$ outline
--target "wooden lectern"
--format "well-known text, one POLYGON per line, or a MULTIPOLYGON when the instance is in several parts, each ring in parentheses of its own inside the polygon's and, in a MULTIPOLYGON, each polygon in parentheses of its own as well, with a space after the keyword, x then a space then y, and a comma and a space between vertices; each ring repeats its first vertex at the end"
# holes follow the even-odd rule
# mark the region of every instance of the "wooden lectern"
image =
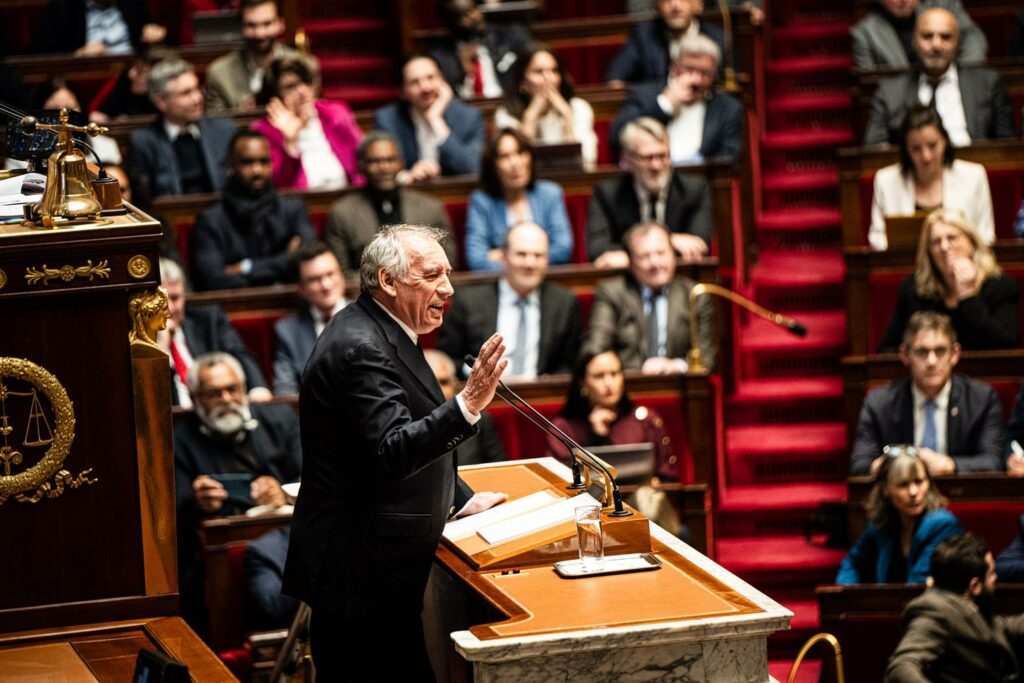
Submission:
POLYGON ((166 319, 166 294, 159 290, 157 245, 162 229, 153 219, 127 205, 127 212, 90 224, 54 230, 35 230, 16 225, 0 226, 0 448, 0 536, 3 540, 0 583, 0 677, 81 681, 130 680, 139 648, 154 650, 187 664, 196 681, 235 680, 218 659, 178 617, 173 456, 171 451, 168 358, 153 342, 166 319))

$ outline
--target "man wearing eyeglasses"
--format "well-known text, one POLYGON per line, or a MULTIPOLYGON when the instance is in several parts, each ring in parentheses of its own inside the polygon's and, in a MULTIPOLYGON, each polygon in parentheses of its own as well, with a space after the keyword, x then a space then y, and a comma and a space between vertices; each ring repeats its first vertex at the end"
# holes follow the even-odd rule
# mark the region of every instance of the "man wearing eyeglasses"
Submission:
POLYGON ((619 136, 623 153, 623 164, 628 173, 596 185, 588 210, 587 237, 588 256, 598 268, 626 268, 630 262, 621 238, 631 226, 640 223, 655 222, 668 228, 673 250, 687 262, 698 261, 709 252, 712 235, 712 216, 710 188, 703 178, 674 172, 671 165, 668 133, 660 122, 650 117, 642 117, 625 125, 619 136))
POLYGON ((850 474, 856 476, 874 474, 884 459, 883 449, 890 444, 915 445, 931 476, 951 475, 960 472, 1000 472, 1004 469, 1002 459, 1005 437, 1003 417, 998 395, 989 385, 955 374, 954 369, 960 357, 960 347, 948 316, 930 311, 920 311, 909 318, 899 356, 911 375, 871 391, 862 407, 850 464, 850 474))
POLYGON ((176 426, 173 435, 175 460, 179 572, 183 614, 190 624, 204 625, 202 569, 196 531, 201 520, 208 517, 239 514, 256 505, 279 507, 287 502, 281 484, 297 480, 300 472, 301 448, 297 416, 289 406, 250 403, 245 393, 246 379, 241 364, 229 353, 215 352, 196 357, 189 374, 189 386, 195 411, 176 426))

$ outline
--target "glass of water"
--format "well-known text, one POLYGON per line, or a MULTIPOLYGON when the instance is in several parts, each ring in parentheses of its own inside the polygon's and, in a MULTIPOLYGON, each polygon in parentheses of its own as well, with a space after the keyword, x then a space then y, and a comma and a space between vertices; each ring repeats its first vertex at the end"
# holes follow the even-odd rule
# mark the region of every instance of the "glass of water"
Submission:
POLYGON ((588 505, 575 508, 575 515, 580 559, 583 571, 587 573, 601 571, 603 567, 604 553, 601 520, 601 505, 588 505))

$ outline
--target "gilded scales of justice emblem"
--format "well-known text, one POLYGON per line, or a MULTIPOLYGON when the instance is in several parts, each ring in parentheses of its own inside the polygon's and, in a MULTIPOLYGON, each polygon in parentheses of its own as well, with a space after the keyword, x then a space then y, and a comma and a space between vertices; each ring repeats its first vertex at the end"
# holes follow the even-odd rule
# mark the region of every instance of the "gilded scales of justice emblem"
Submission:
POLYGON ((55 376, 40 366, 25 359, 0 357, 0 506, 11 497, 21 503, 36 503, 45 498, 57 498, 67 490, 96 483, 97 479, 88 477, 92 469, 86 469, 76 476, 62 467, 73 442, 75 421, 72 403, 66 391, 55 376))

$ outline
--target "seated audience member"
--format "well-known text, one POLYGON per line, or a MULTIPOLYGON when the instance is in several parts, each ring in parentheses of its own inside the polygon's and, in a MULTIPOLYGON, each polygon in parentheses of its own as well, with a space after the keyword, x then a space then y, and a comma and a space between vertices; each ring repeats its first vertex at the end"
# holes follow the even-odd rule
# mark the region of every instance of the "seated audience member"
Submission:
MULTIPOLYGON (((33 105, 34 109, 57 110, 66 108, 70 111, 83 112, 83 108, 77 95, 68 82, 61 76, 52 76, 36 88, 33 105)), ((114 138, 107 135, 88 136, 87 142, 92 148, 103 164, 113 164, 117 165, 122 163, 122 157, 118 143, 114 138)), ((87 158, 91 164, 94 160, 91 153, 85 151, 87 158)))
POLYGON ((988 44, 984 34, 968 15, 960 0, 879 0, 868 14, 851 28, 854 66, 859 69, 871 69, 879 67, 904 67, 918 64, 920 60, 913 44, 915 25, 922 12, 935 7, 946 9, 952 13, 960 30, 959 48, 956 53, 957 61, 967 63, 986 61, 988 44))
POLYGON ((1017 309, 1020 292, 1016 281, 1002 274, 989 247, 978 235, 974 227, 961 211, 953 209, 939 209, 928 215, 924 222, 917 251, 915 272, 902 280, 895 310, 879 346, 879 353, 895 352, 901 340, 906 322, 914 312, 921 310, 937 311, 949 316, 961 345, 966 350, 1014 348, 1019 344, 1017 309))
POLYGON ((687 37, 703 34, 713 40, 720 50, 724 50, 724 36, 722 30, 716 26, 700 22, 697 17, 703 8, 702 0, 655 0, 656 18, 637 24, 633 30, 626 44, 612 62, 608 69, 605 80, 611 82, 641 82, 652 81, 663 82, 669 74, 670 63, 677 57, 682 43, 687 37))
POLYGON ((954 60, 959 43, 959 31, 955 16, 947 9, 933 8, 921 12, 917 19, 913 43, 921 64, 920 69, 886 79, 880 83, 874 95, 864 140, 865 145, 899 142, 899 134, 908 109, 916 103, 935 106, 953 144, 957 146, 969 146, 973 140, 1015 137, 1012 110, 1002 78, 995 70, 977 67, 959 66, 954 60))
POLYGON ((869 244, 875 251, 885 251, 888 247, 885 220, 887 216, 907 216, 919 211, 929 211, 939 208, 960 209, 976 227, 979 236, 987 245, 995 241, 993 210, 986 169, 980 164, 954 158, 954 149, 935 108, 915 104, 908 112, 903 128, 900 143, 900 162, 880 169, 875 176, 869 244))
POLYGON ((299 479, 301 455, 298 418, 291 406, 250 404, 245 394, 246 378, 242 367, 231 354, 216 352, 197 357, 189 375, 189 386, 195 412, 176 425, 173 432, 176 483, 179 579, 181 588, 183 613, 202 614, 203 593, 201 556, 196 532, 202 518, 240 514, 255 505, 278 507, 287 502, 281 485, 299 479))
POLYGON ((130 54, 145 45, 160 43, 166 37, 166 28, 152 22, 147 2, 132 0, 50 0, 44 11, 28 48, 30 53, 63 53, 70 52, 83 57, 130 54))
POLYGON ((275 342, 273 387, 277 394, 298 394, 301 375, 318 337, 332 317, 349 303, 344 294, 344 274, 334 254, 324 241, 316 239, 303 244, 295 253, 298 271, 298 293, 304 303, 297 311, 276 321, 274 325, 275 342))
POLYGON ((439 39, 430 53, 437 63, 445 79, 458 96, 464 99, 485 97, 490 98, 501 97, 515 87, 515 83, 510 77, 510 71, 516 61, 517 53, 531 37, 524 26, 513 23, 488 25, 484 16, 473 0, 438 0, 438 17, 448 34, 439 39))
MULTIPOLYGON (((482 411, 480 421, 477 425, 478 432, 475 438, 467 440, 457 447, 456 454, 458 466, 500 462, 507 459, 504 449, 495 429, 493 419, 487 411, 482 411)), ((425 349, 424 355, 440 386, 446 402, 456 396, 456 365, 448 355, 438 349, 425 349)))
POLYGON ((932 553, 929 589, 908 603, 902 614, 903 636, 889 660, 884 681, 888 683, 917 683, 923 681, 942 683, 988 682, 999 683, 1018 680, 1020 647, 1024 644, 1024 615, 995 616, 995 596, 997 576, 995 562, 984 541, 973 534, 968 533, 943 540, 932 553))
POLYGON ((197 218, 192 243, 192 275, 197 290, 226 289, 291 282, 295 279, 294 253, 303 241, 314 239, 314 231, 305 205, 300 198, 279 196, 270 179, 271 160, 268 142, 259 132, 244 130, 237 132, 231 142, 228 159, 229 175, 219 203, 201 213, 197 218))
POLYGON ((210 352, 227 352, 237 359, 244 368, 249 385, 248 398, 253 401, 266 401, 272 397, 258 363, 248 350, 220 307, 215 305, 189 306, 186 312, 185 297, 185 276, 179 265, 168 259, 160 258, 161 286, 167 291, 170 316, 166 328, 158 333, 157 342, 169 355, 169 368, 172 379, 172 405, 179 405, 185 408, 192 408, 192 402, 188 387, 188 379, 195 358, 210 352))
POLYGON ((866 506, 869 521, 864 531, 842 563, 836 581, 839 585, 881 583, 923 583, 929 574, 929 561, 936 544, 947 538, 964 532, 961 524, 946 507, 947 502, 931 481, 925 461, 911 448, 890 447, 881 459, 866 506))
POLYGON ((533 145, 581 142, 582 158, 585 167, 592 167, 597 162, 597 139, 594 129, 594 115, 591 106, 583 98, 575 97, 570 77, 550 47, 542 43, 529 43, 519 54, 512 68, 512 81, 514 85, 505 95, 504 101, 494 112, 494 129, 514 128, 519 130, 533 145))
POLYGON ((996 571, 1000 579, 1008 583, 1024 583, 1024 514, 1018 520, 1018 532, 1012 543, 1000 553, 996 560, 996 571))
MULTIPOLYGON (((301 52, 283 44, 280 39, 286 28, 284 19, 280 15, 276 0, 243 0, 239 4, 239 20, 241 28, 242 47, 218 58, 209 64, 205 79, 207 106, 211 111, 227 109, 254 110, 256 106, 256 95, 263 88, 266 69, 274 60, 294 60, 302 57, 301 52)), ((310 64, 316 72, 316 63, 310 57, 310 64)))
POLYGON ((351 184, 357 179, 356 152, 362 133, 351 110, 342 101, 329 101, 318 98, 319 86, 316 73, 308 59, 301 58, 276 60, 268 66, 262 89, 257 98, 258 103, 266 106, 266 117, 253 123, 251 127, 265 135, 270 143, 274 184, 279 188, 322 189, 339 189, 351 184))
POLYGON ((546 231, 550 244, 550 263, 563 264, 569 262, 572 256, 573 238, 562 189, 556 182, 536 179, 532 148, 523 134, 510 128, 498 132, 484 151, 480 179, 481 188, 470 194, 466 226, 465 255, 468 266, 473 270, 497 270, 501 268, 502 246, 509 228, 523 222, 535 223, 546 231))
POLYGON ((243 555, 243 565, 246 589, 247 630, 259 631, 289 628, 298 608, 299 600, 281 593, 284 568, 290 536, 290 527, 285 527, 272 530, 261 535, 246 546, 243 555))
POLYGON ((1018 477, 1024 476, 1024 382, 1020 389, 1013 405, 1009 422, 1007 426, 1007 432, 1006 453, 1007 457, 1006 466, 1008 475, 1018 477), (1023 447, 1018 450, 1017 446, 1023 447))
POLYGON ((434 58, 420 54, 408 57, 402 68, 401 101, 387 105, 376 112, 374 119, 374 128, 392 133, 399 142, 407 172, 402 178, 404 184, 422 181, 442 175, 474 174, 479 172, 480 160, 484 137, 484 121, 479 111, 455 98, 452 89, 444 80, 434 58))
MULTIPOLYGON (((655 472, 657 477, 666 481, 678 482, 680 478, 675 453, 661 417, 654 411, 642 406, 635 406, 626 392, 622 362, 614 351, 584 351, 575 364, 563 408, 552 422, 583 447, 651 443, 655 446, 655 472)), ((569 465, 569 457, 565 447, 560 441, 549 436, 547 454, 569 465)))
POLYGON ((909 376, 870 391, 862 406, 850 461, 850 475, 861 476, 876 472, 885 460, 884 449, 891 444, 915 445, 931 476, 951 475, 960 472, 1001 472, 1004 437, 1002 410, 997 393, 991 386, 953 373, 961 353, 956 334, 947 316, 929 311, 921 311, 910 317, 900 349, 901 362, 908 368, 909 376))
MULTIPOLYGON (((545 280, 548 263, 548 237, 540 227, 532 223, 520 223, 508 231, 501 259, 504 271, 496 282, 461 287, 456 292, 439 333, 437 348, 460 361, 468 354, 475 354, 495 331, 503 335, 509 364, 505 373, 506 377, 530 377, 570 372, 579 347, 580 315, 578 300, 570 290, 545 280)), ((468 369, 461 363, 460 375, 465 379, 468 369)))
MULTIPOLYGON (((651 222, 639 224, 630 229, 623 238, 623 244, 629 256, 629 273, 600 281, 595 291, 588 335, 583 347, 585 352, 594 354, 611 349, 616 352, 626 370, 640 370, 646 374, 668 374, 687 371, 686 356, 691 347, 691 320, 689 294, 696 282, 676 273, 676 260, 671 246, 669 234, 663 226, 651 222)), ((716 336, 713 319, 713 309, 708 296, 698 300, 699 334, 698 341, 704 364, 710 368, 714 367, 716 355, 716 336)))
POLYGON ((137 53, 121 74, 116 79, 108 90, 102 91, 91 103, 90 120, 104 125, 112 119, 128 116, 154 115, 159 113, 148 93, 148 78, 153 66, 163 60, 175 56, 172 51, 161 47, 148 47, 137 53))
POLYGON ((742 103, 730 94, 716 92, 714 87, 721 56, 719 47, 709 37, 698 35, 683 40, 677 57, 672 61, 667 81, 657 81, 634 86, 611 127, 610 136, 615 141, 625 124, 642 116, 651 117, 660 121, 668 128, 671 162, 675 164, 698 162, 715 157, 723 157, 735 162, 741 154, 744 109, 742 103))
POLYGON ((673 249, 687 262, 699 260, 709 252, 713 229, 710 188, 704 178, 673 172, 670 159, 668 133, 661 123, 649 117, 642 117, 625 125, 619 137, 627 173, 596 185, 588 208, 587 241, 588 256, 598 268, 622 268, 628 265, 629 259, 622 243, 623 236, 630 227, 641 222, 656 222, 668 228, 673 249))
MULTIPOLYGON (((358 172, 366 181, 365 186, 348 192, 332 205, 325 219, 324 236, 346 272, 356 272, 359 268, 362 251, 382 226, 396 224, 428 225, 452 233, 449 220, 442 204, 429 195, 401 186, 399 179, 404 171, 401 152, 395 137, 385 131, 372 131, 362 138, 357 151, 358 172)), ((443 246, 450 263, 455 267, 458 262, 455 239, 447 239, 443 246)))
POLYGON ((152 67, 148 81, 149 95, 160 114, 156 121, 132 132, 128 163, 147 186, 153 197, 221 191, 226 179, 224 164, 235 127, 232 120, 205 117, 204 97, 192 65, 178 58, 167 58, 152 67))
POLYGON ((1014 17, 1011 37, 1007 49, 1007 56, 1017 58, 1024 57, 1024 10, 1020 10, 1014 17))

